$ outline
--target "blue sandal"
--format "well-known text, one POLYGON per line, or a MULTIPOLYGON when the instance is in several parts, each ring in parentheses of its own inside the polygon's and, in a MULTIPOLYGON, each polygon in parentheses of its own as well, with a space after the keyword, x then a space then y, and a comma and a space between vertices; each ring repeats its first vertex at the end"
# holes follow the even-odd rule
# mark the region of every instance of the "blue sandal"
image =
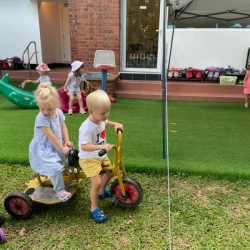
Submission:
POLYGON ((107 220, 107 216, 103 213, 100 207, 98 207, 93 211, 91 212, 90 210, 90 212, 94 219, 97 223, 102 223, 106 221, 107 220))
POLYGON ((104 193, 100 195, 98 195, 98 197, 99 199, 110 198, 110 193, 108 189, 106 188, 105 187, 104 193))

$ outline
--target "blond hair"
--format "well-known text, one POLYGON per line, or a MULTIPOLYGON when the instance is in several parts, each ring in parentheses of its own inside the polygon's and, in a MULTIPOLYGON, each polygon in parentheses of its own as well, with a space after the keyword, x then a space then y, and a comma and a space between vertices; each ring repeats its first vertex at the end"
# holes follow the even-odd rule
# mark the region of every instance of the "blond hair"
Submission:
POLYGON ((84 65, 83 63, 82 66, 80 66, 77 70, 73 72, 75 77, 81 77, 82 75, 81 68, 85 66, 84 65))
POLYGON ((46 83, 41 83, 39 84, 37 89, 35 93, 35 99, 37 103, 38 104, 42 102, 50 102, 52 101, 56 103, 58 101, 59 97, 58 93, 57 92, 56 88, 52 87, 50 83, 48 82, 44 82, 46 83))
POLYGON ((94 110, 100 108, 106 109, 106 110, 110 109, 111 103, 109 98, 107 94, 102 90, 96 90, 88 95, 86 99, 86 102, 89 109, 94 110))

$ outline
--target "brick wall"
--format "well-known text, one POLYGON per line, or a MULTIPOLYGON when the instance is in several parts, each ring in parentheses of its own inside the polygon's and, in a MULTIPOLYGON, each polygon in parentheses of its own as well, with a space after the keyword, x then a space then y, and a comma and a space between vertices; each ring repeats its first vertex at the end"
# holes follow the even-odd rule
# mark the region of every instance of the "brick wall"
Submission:
POLYGON ((116 69, 107 71, 114 74, 119 72, 120 64, 120 0, 68 0, 69 6, 70 33, 71 51, 71 60, 73 61, 78 60, 86 62, 86 71, 101 71, 93 67, 94 57, 96 50, 111 50, 115 52, 116 62, 116 69))

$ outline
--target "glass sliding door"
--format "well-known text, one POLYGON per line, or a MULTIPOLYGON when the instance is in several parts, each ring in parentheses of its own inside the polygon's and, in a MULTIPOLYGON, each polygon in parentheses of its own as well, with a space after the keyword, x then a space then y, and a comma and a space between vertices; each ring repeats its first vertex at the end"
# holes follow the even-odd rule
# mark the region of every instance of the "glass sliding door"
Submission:
POLYGON ((162 5, 164 1, 158 0, 123 0, 122 13, 122 28, 121 67, 122 71, 154 72, 161 72, 162 52, 162 23, 163 9, 162 5))

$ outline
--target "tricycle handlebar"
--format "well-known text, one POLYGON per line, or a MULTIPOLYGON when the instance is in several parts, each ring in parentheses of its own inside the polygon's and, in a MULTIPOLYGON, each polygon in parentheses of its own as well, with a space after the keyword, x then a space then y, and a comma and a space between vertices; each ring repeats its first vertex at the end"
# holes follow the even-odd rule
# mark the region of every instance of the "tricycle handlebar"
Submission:
POLYGON ((107 153, 105 149, 103 149, 99 151, 98 155, 101 157, 107 153))

